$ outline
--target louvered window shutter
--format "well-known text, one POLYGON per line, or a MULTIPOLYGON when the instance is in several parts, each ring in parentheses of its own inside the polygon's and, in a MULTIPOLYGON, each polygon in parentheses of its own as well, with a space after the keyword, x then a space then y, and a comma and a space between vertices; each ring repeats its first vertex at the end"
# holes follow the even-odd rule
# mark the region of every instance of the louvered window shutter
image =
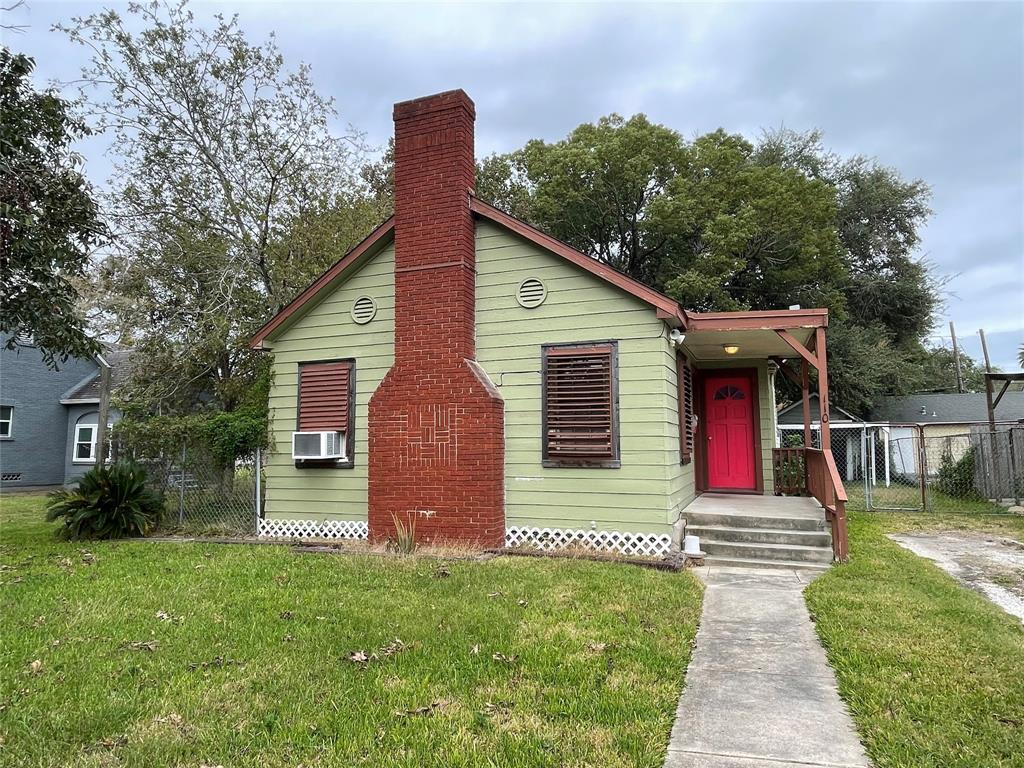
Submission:
POLYGON ((694 443, 694 431, 693 422, 694 408, 692 370, 688 360, 683 354, 677 354, 677 375, 678 397, 679 427, 681 462, 685 464, 691 460, 694 443))
POLYGON ((546 463, 607 466, 618 459, 618 427, 615 347, 611 344, 545 348, 543 380, 543 457, 546 463))
POLYGON ((327 431, 348 432, 351 419, 351 377, 352 367, 350 362, 307 363, 300 367, 299 415, 298 423, 299 431, 327 431))

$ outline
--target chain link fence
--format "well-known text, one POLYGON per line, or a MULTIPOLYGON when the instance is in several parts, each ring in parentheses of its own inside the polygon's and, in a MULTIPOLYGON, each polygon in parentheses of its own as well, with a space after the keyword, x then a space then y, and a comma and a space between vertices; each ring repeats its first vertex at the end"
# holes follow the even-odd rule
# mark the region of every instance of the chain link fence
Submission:
POLYGON ((200 445, 185 444, 177 451, 169 452, 157 458, 135 459, 147 469, 149 487, 165 496, 165 509, 158 526, 160 532, 232 536, 255 535, 265 487, 261 452, 239 459, 230 467, 220 467, 200 445))
MULTIPOLYGON (((850 500, 847 508, 866 510, 1005 514, 1019 508, 1024 498, 1024 424, 1014 423, 997 424, 994 431, 988 423, 945 425, 848 423, 831 425, 832 451, 850 500)), ((779 447, 795 447, 803 444, 803 427, 779 426, 779 447)), ((812 435, 814 447, 819 447, 819 430, 814 428, 812 435)))

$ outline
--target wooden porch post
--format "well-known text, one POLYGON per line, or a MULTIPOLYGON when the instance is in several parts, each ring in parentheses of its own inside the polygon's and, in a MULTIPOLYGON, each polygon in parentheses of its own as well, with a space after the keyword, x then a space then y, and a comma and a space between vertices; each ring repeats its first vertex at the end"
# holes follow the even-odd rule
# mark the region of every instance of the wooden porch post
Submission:
POLYGON ((802 404, 804 427, 804 447, 809 448, 813 446, 812 439, 809 391, 809 367, 806 360, 801 360, 801 378, 802 404))
POLYGON ((830 429, 829 398, 825 329, 820 327, 815 330, 815 353, 819 361, 818 374, 818 389, 821 427, 820 432, 820 447, 824 452, 831 449, 830 429))

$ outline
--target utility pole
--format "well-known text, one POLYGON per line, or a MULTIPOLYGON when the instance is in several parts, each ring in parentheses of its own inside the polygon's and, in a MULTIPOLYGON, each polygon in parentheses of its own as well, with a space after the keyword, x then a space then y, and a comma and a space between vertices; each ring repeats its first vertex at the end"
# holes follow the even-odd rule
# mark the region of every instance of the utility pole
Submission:
POLYGON ((109 436, 107 427, 108 421, 110 394, 111 368, 105 359, 98 355, 97 359, 100 364, 99 381, 99 405, 97 423, 97 467, 106 465, 109 440, 109 436))
MULTIPOLYGON (((993 396, 993 382, 991 377, 992 369, 984 329, 979 329, 979 333, 982 349, 986 372, 984 377, 987 411, 989 427, 990 454, 992 461, 992 479, 994 487, 994 496, 998 502, 1002 497, 1000 453, 998 446, 995 423, 995 404, 993 396)), ((1008 433, 1012 438, 1012 432, 1008 433)))
POLYGON ((954 324, 951 320, 949 326, 951 335, 953 352, 955 365, 955 369, 957 392, 961 394, 964 392, 964 386, 958 344, 954 324))
MULTIPOLYGON (((990 432, 995 433, 995 421, 993 395, 993 384, 989 376, 985 376, 985 384, 987 408, 990 432)), ((991 373, 992 371, 989 354, 984 329, 979 329, 979 335, 980 337, 986 373, 991 373)))

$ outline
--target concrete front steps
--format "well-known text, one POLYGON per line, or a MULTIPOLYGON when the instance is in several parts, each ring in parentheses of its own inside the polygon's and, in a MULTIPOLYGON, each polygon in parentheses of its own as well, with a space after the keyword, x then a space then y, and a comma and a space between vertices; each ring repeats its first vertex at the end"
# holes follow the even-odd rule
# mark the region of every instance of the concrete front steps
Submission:
POLYGON ((821 508, 813 499, 801 498, 754 496, 731 494, 703 494, 683 511, 686 535, 699 535, 701 548, 706 554, 705 563, 710 565, 813 570, 826 570, 832 562, 831 535, 821 508))

